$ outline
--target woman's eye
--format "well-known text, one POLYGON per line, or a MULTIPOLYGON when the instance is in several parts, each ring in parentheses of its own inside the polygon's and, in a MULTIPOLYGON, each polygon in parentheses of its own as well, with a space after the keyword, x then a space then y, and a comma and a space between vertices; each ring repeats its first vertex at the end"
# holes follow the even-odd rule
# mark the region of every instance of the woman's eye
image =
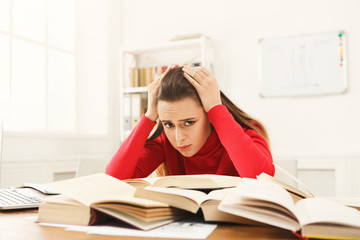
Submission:
POLYGON ((185 126, 189 126, 194 124, 196 122, 192 121, 186 121, 185 124, 185 126))
POLYGON ((164 123, 164 125, 166 128, 170 128, 173 127, 173 124, 168 122, 166 123, 164 123))

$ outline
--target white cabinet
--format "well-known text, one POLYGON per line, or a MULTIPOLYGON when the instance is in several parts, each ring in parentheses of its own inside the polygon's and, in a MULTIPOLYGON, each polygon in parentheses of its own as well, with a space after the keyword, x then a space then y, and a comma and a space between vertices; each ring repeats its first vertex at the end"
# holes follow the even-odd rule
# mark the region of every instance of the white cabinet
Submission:
POLYGON ((360 197, 360 159, 356 159, 358 160, 351 160, 350 164, 352 172, 351 174, 352 178, 351 180, 352 184, 352 189, 353 197, 360 197))
POLYGON ((302 182, 312 191, 314 195, 319 196, 342 197, 360 197, 360 179, 359 175, 360 167, 360 159, 354 158, 347 158, 304 158, 298 159, 297 166, 297 177, 302 182))
POLYGON ((120 111, 120 136, 122 141, 127 137, 142 115, 146 111, 147 103, 147 85, 152 81, 160 76, 161 72, 165 71, 166 67, 170 65, 197 64, 212 69, 212 50, 209 38, 202 36, 195 39, 174 41, 164 44, 140 47, 132 49, 121 49, 121 68, 120 111))
POLYGON ((0 173, 1 179, 0 180, 2 189, 13 186, 19 186, 25 183, 44 183, 66 179, 75 177, 79 160, 75 157, 63 158, 55 158, 43 159, 39 158, 13 159, 10 161, 3 161, 1 175, 0 173))

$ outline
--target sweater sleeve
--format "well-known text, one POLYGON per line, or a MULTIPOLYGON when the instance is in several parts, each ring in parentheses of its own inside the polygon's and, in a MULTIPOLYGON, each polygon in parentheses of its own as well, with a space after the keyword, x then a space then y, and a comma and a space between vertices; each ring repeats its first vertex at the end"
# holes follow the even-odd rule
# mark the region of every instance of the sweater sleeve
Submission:
POLYGON ((112 158, 106 168, 106 173, 119 179, 137 178, 146 177, 155 170, 158 165, 163 162, 164 154, 160 137, 149 142, 145 142, 156 123, 152 121, 144 115, 126 139, 112 158))
POLYGON ((226 150, 237 171, 241 177, 247 177, 256 178, 256 176, 263 172, 273 176, 275 171, 271 154, 266 141, 261 135, 254 130, 250 129, 243 129, 235 120, 227 108, 223 105, 216 105, 208 112, 208 116, 216 131, 222 144, 226 150))

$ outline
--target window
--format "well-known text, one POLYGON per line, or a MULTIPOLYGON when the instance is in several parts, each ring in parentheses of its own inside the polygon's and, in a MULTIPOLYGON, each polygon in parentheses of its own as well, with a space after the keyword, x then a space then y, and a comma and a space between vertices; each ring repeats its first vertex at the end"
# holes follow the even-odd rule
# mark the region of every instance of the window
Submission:
MULTIPOLYGON (((105 134, 107 130, 106 119, 107 110, 106 76, 96 76, 104 82, 95 81, 88 77, 89 73, 83 73, 91 68, 83 60, 87 58, 79 55, 83 48, 78 49, 79 39, 84 39, 77 29, 79 19, 78 12, 79 0, 0 0, 0 114, 4 119, 4 130, 20 132, 56 132, 94 134, 105 134), (100 107, 90 109, 83 102, 102 102, 100 107), (96 114, 101 116, 92 118, 96 114), (90 111, 101 110, 95 113, 90 111), (79 113, 85 113, 82 117, 79 113), (99 99, 93 100, 94 97, 99 99)), ((84 2, 79 5, 84 7, 84 2)))

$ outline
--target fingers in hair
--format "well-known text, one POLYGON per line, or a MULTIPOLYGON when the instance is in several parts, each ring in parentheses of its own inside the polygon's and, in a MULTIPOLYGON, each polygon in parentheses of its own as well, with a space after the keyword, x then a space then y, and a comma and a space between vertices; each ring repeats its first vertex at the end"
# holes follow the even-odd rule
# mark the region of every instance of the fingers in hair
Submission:
POLYGON ((201 71, 201 68, 197 67, 187 67, 189 66, 185 67, 182 70, 185 72, 198 82, 201 83, 205 80, 207 80, 204 78, 208 77, 201 71))

